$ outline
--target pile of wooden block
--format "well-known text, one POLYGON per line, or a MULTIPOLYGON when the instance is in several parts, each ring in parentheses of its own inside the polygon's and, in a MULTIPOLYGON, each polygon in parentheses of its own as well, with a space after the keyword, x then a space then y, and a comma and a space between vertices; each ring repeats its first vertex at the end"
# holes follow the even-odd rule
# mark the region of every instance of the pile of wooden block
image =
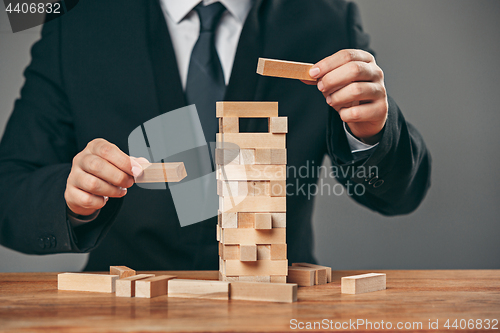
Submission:
POLYGON ((219 243, 220 271, 220 280, 232 282, 240 281, 286 283, 288 268, 286 240, 286 150, 287 117, 278 117, 278 102, 217 102, 216 111, 219 121, 219 132, 216 138, 217 187, 220 202, 218 215, 217 236, 219 243), (241 118, 264 118, 268 120, 268 133, 239 133, 239 123, 241 118))

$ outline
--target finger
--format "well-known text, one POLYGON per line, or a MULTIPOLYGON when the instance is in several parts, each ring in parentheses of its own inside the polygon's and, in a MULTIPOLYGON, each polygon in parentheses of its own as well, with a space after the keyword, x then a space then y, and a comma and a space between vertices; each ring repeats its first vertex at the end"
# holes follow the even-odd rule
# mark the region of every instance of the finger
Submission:
POLYGON ((70 209, 77 214, 82 215, 90 215, 94 211, 100 209, 105 206, 107 201, 104 197, 91 194, 80 189, 72 186, 67 188, 65 196, 67 204, 70 209))
POLYGON ((358 105, 360 101, 371 101, 376 99, 381 98, 385 95, 384 87, 377 83, 367 82, 356 82, 348 85, 341 89, 326 97, 326 100, 329 105, 337 109, 338 107, 346 105, 351 105, 354 103, 358 103, 358 105))
POLYGON ((75 177, 74 186, 84 191, 94 195, 106 197, 115 197, 117 198, 125 196, 128 191, 124 188, 114 186, 98 178, 93 175, 86 173, 82 170, 75 172, 75 177))
POLYGON ((96 155, 109 162, 124 172, 132 176, 132 168, 131 161, 128 155, 124 153, 115 145, 103 139, 96 139, 91 142, 88 147, 92 154, 96 155))
POLYGON ((377 101, 377 102, 362 104, 354 106, 347 108, 341 108, 338 112, 342 120, 346 123, 371 122, 379 122, 385 119, 386 114, 384 110, 385 106, 384 101, 377 101))
POLYGON ((379 77, 378 65, 368 64, 364 62, 354 61, 337 68, 323 76, 318 82, 318 90, 324 93, 330 94, 352 82, 361 81, 376 81, 379 77))
POLYGON ((89 174, 93 175, 100 179, 113 185, 118 187, 127 188, 131 187, 134 183, 134 178, 106 160, 98 156, 90 154, 86 154, 80 161, 79 167, 84 171, 89 174))
POLYGON ((309 73, 312 78, 319 78, 323 76, 327 73, 341 66, 353 61, 370 62, 375 62, 374 56, 367 52, 362 50, 350 49, 345 49, 338 52, 322 60, 317 63, 310 69, 309 73))
POLYGON ((317 81, 301 80, 299 80, 305 84, 310 85, 317 85, 317 81))

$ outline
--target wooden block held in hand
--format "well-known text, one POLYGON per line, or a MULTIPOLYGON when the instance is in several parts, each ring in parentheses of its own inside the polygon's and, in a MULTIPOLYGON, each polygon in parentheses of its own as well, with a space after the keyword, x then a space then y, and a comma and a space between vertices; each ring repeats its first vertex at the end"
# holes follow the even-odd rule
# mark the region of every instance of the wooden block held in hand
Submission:
POLYGON ((168 296, 171 297, 196 298, 211 299, 229 300, 229 282, 220 281, 202 280, 176 279, 173 279, 168 282, 168 296))
POLYGON ((119 275, 119 277, 120 279, 136 275, 136 271, 125 266, 110 266, 110 275, 119 275))
POLYGON ((155 163, 141 164, 143 171, 142 175, 135 178, 135 183, 148 183, 171 182, 179 182, 187 176, 186 170, 183 162, 175 162, 173 163, 155 163))
POLYGON ((271 214, 267 213, 256 213, 255 216, 255 229, 272 229, 272 227, 271 214))
POLYGON ((131 276, 123 278, 116 280, 116 296, 119 297, 134 297, 135 295, 135 282, 138 280, 144 279, 156 276, 153 274, 139 274, 137 275, 131 276))
POLYGON ((259 58, 258 62, 257 73, 266 76, 280 77, 284 78, 297 79, 309 81, 317 81, 314 79, 309 75, 309 71, 314 64, 297 62, 278 60, 273 59, 259 58))
POLYGON ((287 259, 287 244, 271 244, 270 246, 270 250, 271 260, 283 260, 287 259))
POLYGON ((386 274, 380 273, 370 273, 366 274, 344 277, 341 278, 341 292, 347 294, 357 294, 377 291, 386 289, 386 274))
POLYGON ((176 278, 176 276, 163 275, 149 278, 136 281, 136 297, 151 298, 167 294, 167 288, 168 280, 176 278))
POLYGON ((115 293, 115 283, 119 276, 117 275, 92 274, 80 273, 62 273, 58 275, 58 290, 83 291, 90 292, 115 293))
POLYGON ((278 102, 227 102, 216 102, 216 117, 228 117, 251 118, 259 118, 278 117, 278 102))
POLYGON ((287 117, 273 117, 269 118, 269 132, 272 133, 287 133, 288 131, 288 124, 287 117))
POLYGON ((239 246, 240 250, 240 261, 256 261, 257 259, 257 246, 255 245, 241 245, 239 246))
POLYGON ((277 283, 243 282, 233 282, 230 286, 230 296, 232 300, 266 301, 271 302, 284 302, 289 303, 297 301, 297 284, 277 283))
POLYGON ((315 283, 315 269, 313 268, 297 266, 289 266, 288 269, 288 276, 287 281, 290 283, 296 283, 300 286, 313 286, 315 283))
POLYGON ((324 269, 326 270, 326 274, 327 282, 328 283, 332 282, 331 275, 331 269, 330 267, 312 264, 306 263, 293 263, 292 266, 298 266, 309 267, 317 269, 324 269))

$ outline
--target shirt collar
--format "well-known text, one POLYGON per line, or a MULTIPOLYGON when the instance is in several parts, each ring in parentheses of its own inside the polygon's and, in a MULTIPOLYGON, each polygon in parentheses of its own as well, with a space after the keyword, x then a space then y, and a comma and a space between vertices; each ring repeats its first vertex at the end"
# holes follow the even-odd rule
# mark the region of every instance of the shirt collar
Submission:
POLYGON ((218 1, 222 3, 233 16, 242 23, 243 23, 247 16, 253 4, 253 0, 161 0, 165 10, 172 20, 177 24, 181 22, 199 3, 203 1, 207 5, 218 1))

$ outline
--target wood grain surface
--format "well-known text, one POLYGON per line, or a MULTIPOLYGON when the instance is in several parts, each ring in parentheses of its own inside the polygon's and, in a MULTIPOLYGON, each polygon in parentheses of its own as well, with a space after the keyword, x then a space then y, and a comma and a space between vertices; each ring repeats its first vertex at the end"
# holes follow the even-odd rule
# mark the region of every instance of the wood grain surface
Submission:
MULTIPOLYGON (((57 273, 0 273, 0 332, 91 332, 226 331, 252 332, 265 331, 291 331, 290 320, 295 319, 299 322, 320 322, 325 319, 334 323, 360 319, 376 322, 391 322, 394 326, 399 322, 422 322, 422 331, 429 331, 427 322, 439 320, 439 331, 458 331, 454 329, 448 330, 443 327, 447 319, 483 319, 500 319, 500 270, 380 271, 332 271, 332 284, 298 288, 298 302, 289 304, 230 300, 232 301, 159 297, 150 299, 130 298, 120 298, 110 294, 64 291, 57 291, 57 273), (340 277, 371 272, 387 273, 387 290, 357 295, 340 294, 340 277)), ((139 272, 144 273, 175 275, 179 278, 218 279, 218 271, 170 271, 166 272, 139 272)), ((371 331, 361 326, 358 331, 371 331)))

